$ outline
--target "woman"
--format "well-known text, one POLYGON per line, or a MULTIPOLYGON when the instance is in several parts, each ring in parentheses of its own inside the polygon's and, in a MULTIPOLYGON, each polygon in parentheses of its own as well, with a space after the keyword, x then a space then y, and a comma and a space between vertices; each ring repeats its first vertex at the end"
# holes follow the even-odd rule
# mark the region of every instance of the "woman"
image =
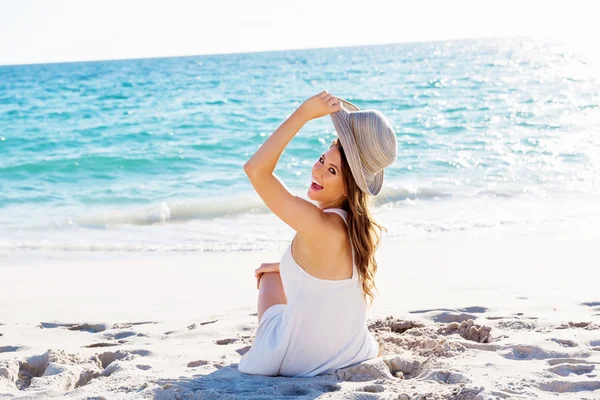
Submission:
POLYGON ((245 165, 244 169, 256 191, 272 212, 297 232, 279 263, 264 264, 255 271, 259 291, 258 306, 258 327, 253 345, 241 358, 238 369, 244 373, 274 376, 307 377, 329 372, 378 356, 379 346, 366 327, 367 296, 373 300, 374 276, 377 269, 374 253, 378 246, 383 228, 373 220, 369 210, 370 197, 378 194, 383 183, 384 169, 396 160, 396 136, 390 124, 380 111, 374 110, 360 110, 353 104, 323 91, 307 100, 272 134, 245 165), (307 195, 316 205, 292 194, 273 173, 284 148, 307 121, 327 115, 331 116, 338 137, 312 167, 312 182, 307 195))

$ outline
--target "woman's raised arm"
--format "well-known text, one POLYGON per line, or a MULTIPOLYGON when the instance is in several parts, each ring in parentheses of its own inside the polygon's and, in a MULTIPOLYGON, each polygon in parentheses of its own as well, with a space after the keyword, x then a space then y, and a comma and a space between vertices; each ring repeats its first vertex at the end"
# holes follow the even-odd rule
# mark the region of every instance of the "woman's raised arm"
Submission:
POLYGON ((338 99, 324 91, 308 99, 283 122, 267 139, 264 143, 244 166, 244 170, 255 190, 270 210, 288 225, 299 233, 308 232, 327 234, 330 224, 324 213, 314 204, 291 193, 274 173, 275 168, 283 151, 291 140, 308 121, 340 110, 341 106, 338 99))

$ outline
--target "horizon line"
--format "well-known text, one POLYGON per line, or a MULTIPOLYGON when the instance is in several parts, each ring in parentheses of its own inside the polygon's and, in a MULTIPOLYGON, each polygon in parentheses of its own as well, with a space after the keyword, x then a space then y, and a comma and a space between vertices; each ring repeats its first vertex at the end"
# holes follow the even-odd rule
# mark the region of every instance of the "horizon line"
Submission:
POLYGON ((431 43, 448 42, 473 40, 506 39, 512 38, 513 39, 525 38, 530 39, 540 38, 540 37, 524 35, 507 35, 505 36, 492 36, 470 37, 448 39, 430 40, 421 40, 402 42, 376 43, 356 45, 316 47, 260 50, 239 51, 218 53, 186 54, 174 55, 153 56, 130 58, 115 58, 80 60, 56 61, 49 61, 35 62, 16 64, 0 64, 0 67, 11 67, 60 64, 87 63, 100 62, 143 60, 171 58, 179 58, 224 55, 267 53, 272 53, 289 51, 333 49, 342 48, 365 47, 370 47, 390 45, 408 44, 431 43))

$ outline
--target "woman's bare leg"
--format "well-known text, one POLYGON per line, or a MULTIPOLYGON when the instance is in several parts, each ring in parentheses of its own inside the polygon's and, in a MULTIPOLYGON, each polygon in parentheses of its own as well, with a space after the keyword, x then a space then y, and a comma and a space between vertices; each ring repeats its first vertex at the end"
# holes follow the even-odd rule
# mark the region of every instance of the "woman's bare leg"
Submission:
POLYGON ((287 304, 287 298, 283 286, 279 272, 267 272, 260 277, 258 303, 257 309, 258 321, 259 321, 266 310, 273 305, 278 304, 287 304))

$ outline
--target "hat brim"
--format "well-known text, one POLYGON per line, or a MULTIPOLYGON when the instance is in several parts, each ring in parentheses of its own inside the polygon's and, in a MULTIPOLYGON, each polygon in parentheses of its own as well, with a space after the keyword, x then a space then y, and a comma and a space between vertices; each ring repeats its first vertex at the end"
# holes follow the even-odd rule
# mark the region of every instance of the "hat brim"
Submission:
POLYGON ((384 170, 379 171, 374 175, 365 174, 356 142, 350 126, 351 120, 351 112, 360 111, 357 106, 345 100, 338 97, 341 102, 342 106, 340 110, 330 114, 334 126, 341 143, 353 176, 360 189, 365 193, 375 196, 380 192, 383 182, 384 174, 384 170))

